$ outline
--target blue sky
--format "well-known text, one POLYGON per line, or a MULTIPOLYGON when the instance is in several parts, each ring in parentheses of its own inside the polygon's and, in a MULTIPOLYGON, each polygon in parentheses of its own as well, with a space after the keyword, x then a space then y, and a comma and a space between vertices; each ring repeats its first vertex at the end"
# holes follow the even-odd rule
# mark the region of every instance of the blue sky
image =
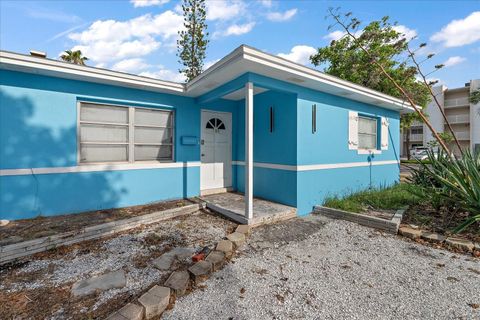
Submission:
MULTIPOLYGON (((412 43, 429 42, 428 48, 421 54, 437 53, 431 62, 424 65, 425 71, 430 72, 435 64, 446 63, 447 67, 429 76, 451 87, 463 86, 471 78, 480 78, 480 1, 474 1, 304 1, 234 0, 230 1, 212 0, 207 3, 207 17, 211 41, 207 53, 206 65, 210 65, 241 44, 247 44, 273 54, 279 54, 284 57, 309 66, 308 57, 316 48, 328 45, 331 39, 341 35, 337 29, 326 30, 331 21, 325 19, 328 7, 340 7, 345 11, 351 11, 365 23, 387 15, 399 23, 402 32, 409 36, 415 35, 419 38, 412 43)), ((89 58, 88 65, 115 69, 121 71, 169 80, 181 81, 182 77, 178 75, 178 67, 175 45, 177 31, 183 24, 178 0, 88 1, 16 1, 0 0, 0 49, 24 53, 32 49, 47 51, 49 58, 57 58, 63 50, 74 48, 79 49, 89 58)))

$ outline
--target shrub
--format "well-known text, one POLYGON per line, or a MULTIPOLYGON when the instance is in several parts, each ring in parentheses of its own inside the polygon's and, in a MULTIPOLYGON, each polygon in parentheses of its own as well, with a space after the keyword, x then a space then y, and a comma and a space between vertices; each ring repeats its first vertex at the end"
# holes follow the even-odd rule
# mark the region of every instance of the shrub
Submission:
POLYGON ((443 206, 448 208, 454 215, 458 209, 468 213, 466 220, 457 227, 453 232, 460 232, 477 221, 480 221, 480 153, 476 153, 472 154, 469 150, 465 150, 462 159, 457 159, 440 151, 437 156, 432 152, 428 150, 428 164, 420 162, 418 168, 412 168, 413 172, 410 181, 419 187, 413 191, 416 195, 429 202, 434 206, 438 207, 443 206))

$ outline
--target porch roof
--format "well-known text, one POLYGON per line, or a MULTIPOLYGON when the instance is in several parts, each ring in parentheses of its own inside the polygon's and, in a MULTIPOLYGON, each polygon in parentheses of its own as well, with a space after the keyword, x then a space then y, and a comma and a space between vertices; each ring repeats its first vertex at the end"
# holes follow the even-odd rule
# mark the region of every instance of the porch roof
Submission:
POLYGON ((0 51, 0 69, 13 70, 79 80, 138 88, 144 90, 168 93, 192 97, 199 97, 247 73, 253 73, 275 79, 298 86, 347 98, 353 100, 376 105, 384 108, 406 112, 413 110, 405 101, 307 67, 245 45, 241 45, 187 84, 176 83, 104 69, 86 66, 81 66, 57 60, 37 57, 4 51, 0 51))

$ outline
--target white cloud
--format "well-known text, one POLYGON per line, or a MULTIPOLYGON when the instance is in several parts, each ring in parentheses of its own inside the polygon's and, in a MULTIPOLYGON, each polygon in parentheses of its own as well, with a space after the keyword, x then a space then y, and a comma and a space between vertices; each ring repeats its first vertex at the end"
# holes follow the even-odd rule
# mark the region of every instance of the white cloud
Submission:
POLYGON ((161 66, 159 66, 157 70, 140 72, 142 73, 138 75, 163 80, 177 82, 181 83, 186 81, 186 79, 184 75, 178 72, 173 71, 168 69, 165 69, 161 66))
POLYGON ((409 28, 403 25, 396 25, 398 26, 393 26, 393 29, 402 35, 408 42, 417 36, 417 31, 409 28))
POLYGON ((239 0, 228 1, 224 0, 210 0, 206 2, 207 18, 209 20, 228 20, 239 17, 245 13, 246 7, 245 3, 243 1, 239 0))
POLYGON ((297 9, 295 8, 286 11, 282 13, 283 12, 271 12, 267 14, 267 19, 271 21, 278 22, 287 21, 294 17, 296 15, 297 11, 297 9))
POLYGON ((171 0, 130 0, 131 3, 133 3, 134 7, 145 7, 157 5, 157 6, 165 4, 169 2, 171 0))
POLYGON ((467 60, 466 59, 466 58, 458 56, 453 56, 451 57, 450 57, 444 62, 443 63, 445 67, 450 67, 461 63, 467 60))
POLYGON ((249 22, 251 23, 239 24, 234 24, 228 27, 225 31, 221 32, 215 32, 213 35, 214 38, 217 38, 221 36, 225 36, 236 35, 236 36, 245 34, 251 31, 255 25, 255 22, 249 22))
POLYGON ((310 62, 310 56, 316 53, 317 51, 318 50, 310 46, 304 45, 296 45, 298 46, 294 46, 291 50, 290 53, 284 54, 286 53, 279 53, 278 56, 292 61, 301 64, 309 64, 310 62))
POLYGON ((263 6, 267 7, 271 7, 273 3, 272 4, 272 0, 259 0, 259 1, 263 6))
POLYGON ((438 42, 442 43, 444 47, 457 47, 467 45, 475 42, 480 40, 480 11, 472 12, 472 13, 464 19, 454 20, 452 21, 442 28, 441 30, 430 37, 430 40, 434 42, 438 42))
POLYGON ((73 40, 77 43, 73 49, 76 50, 82 50, 85 56, 97 63, 111 62, 123 59, 137 58, 148 54, 158 49, 162 45, 165 47, 169 47, 175 42, 179 29, 183 28, 183 20, 182 16, 172 11, 169 10, 157 15, 146 14, 126 21, 106 20, 98 20, 91 24, 89 28, 81 32, 69 34, 69 38, 73 40))
POLYGON ((337 30, 332 32, 331 32, 322 38, 332 41, 335 40, 335 41, 338 40, 344 36, 347 33, 339 30, 337 30))
MULTIPOLYGON (((409 28, 403 25, 399 25, 391 27, 409 41, 415 37, 417 36, 417 31, 409 28)), ((337 30, 332 32, 331 32, 322 38, 332 41, 333 40, 338 40, 345 36, 347 33, 344 31, 337 30)), ((354 35, 358 38, 363 32, 363 30, 357 30, 354 35)))
POLYGON ((127 41, 97 41, 83 45, 77 45, 72 48, 72 50, 81 50, 84 55, 95 62, 104 63, 126 58, 144 56, 154 51, 160 47, 160 43, 150 37, 139 40, 127 41))
POLYGON ((140 58, 133 58, 129 59, 121 60, 112 66, 112 69, 115 70, 123 72, 133 73, 137 74, 140 71, 144 70, 150 66, 142 59, 140 58))

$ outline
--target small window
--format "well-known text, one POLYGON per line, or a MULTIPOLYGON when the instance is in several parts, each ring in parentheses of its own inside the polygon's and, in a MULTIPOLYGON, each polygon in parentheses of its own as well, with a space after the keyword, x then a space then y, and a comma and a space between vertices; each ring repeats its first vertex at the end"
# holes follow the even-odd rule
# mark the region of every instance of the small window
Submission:
POLYGON ((359 116, 358 125, 358 149, 377 149, 377 119, 373 118, 359 116))
POLYGON ((411 129, 411 134, 423 134, 423 127, 414 127, 412 128, 411 129))
POLYGON ((274 129, 274 109, 275 108, 271 107, 269 109, 269 132, 272 133, 273 133, 274 129))
POLYGON ((217 118, 213 118, 209 120, 206 125, 206 129, 212 129, 221 130, 225 130, 226 128, 222 120, 221 120, 217 118))
POLYGON ((163 161, 168 160, 173 160, 173 112, 165 110, 104 105, 89 103, 80 103, 79 133, 79 163, 112 162, 129 162, 151 160, 163 161))

